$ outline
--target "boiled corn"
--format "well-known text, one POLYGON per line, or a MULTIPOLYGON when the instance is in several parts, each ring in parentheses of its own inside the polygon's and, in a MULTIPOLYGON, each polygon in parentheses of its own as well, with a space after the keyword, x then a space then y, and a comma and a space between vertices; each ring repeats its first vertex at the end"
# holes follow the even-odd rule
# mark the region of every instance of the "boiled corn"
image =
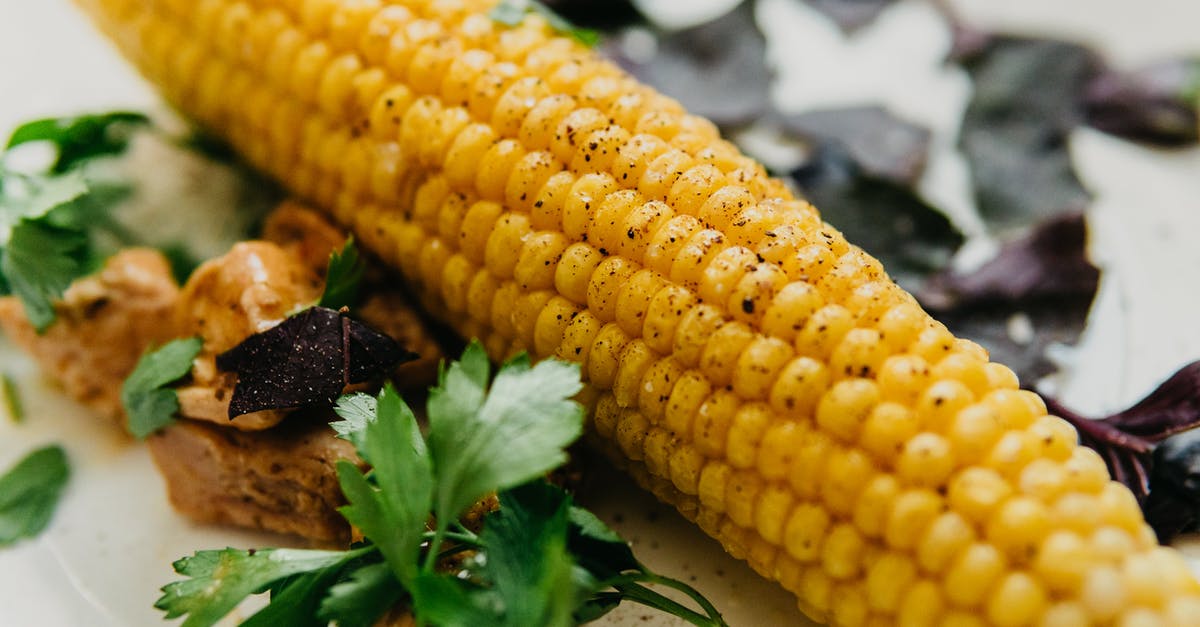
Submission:
POLYGON ((836 625, 1200 625, 1200 586, 1177 553, 1158 547, 1129 490, 1109 481, 1104 463, 1005 368, 928 317, 874 260, 821 221, 817 212, 717 134, 717 129, 530 16, 514 28, 492 21, 487 0, 79 0, 174 105, 232 143, 248 160, 331 214, 414 285, 427 308, 466 337, 479 337, 497 360, 520 349, 582 363, 593 437, 640 481, 761 573, 796 594, 805 614, 836 625))

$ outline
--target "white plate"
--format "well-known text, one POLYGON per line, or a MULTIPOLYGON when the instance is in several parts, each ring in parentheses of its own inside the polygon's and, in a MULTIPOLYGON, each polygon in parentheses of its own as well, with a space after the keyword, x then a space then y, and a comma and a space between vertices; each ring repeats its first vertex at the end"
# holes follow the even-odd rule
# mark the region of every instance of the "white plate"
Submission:
MULTIPOLYGON (((16 626, 161 625, 161 614, 151 607, 160 586, 174 578, 170 561, 201 548, 277 545, 285 540, 267 535, 193 525, 173 512, 165 501, 163 485, 145 450, 61 395, 38 376, 28 361, 6 345, 0 346, 0 368, 16 375, 29 410, 26 425, 0 424, 0 467, 6 467, 38 444, 55 441, 66 445, 75 473, 52 527, 41 537, 0 553, 0 624, 16 626)), ((1094 133, 1081 132, 1071 142, 1084 179, 1098 194, 1093 214, 1093 253, 1106 269, 1099 316, 1085 336, 1083 361, 1063 384, 1067 402, 1086 410, 1110 409, 1131 401, 1180 364, 1200 356, 1199 291, 1192 289, 1200 266, 1200 150, 1168 154, 1144 149, 1094 133)), ((113 108, 152 109, 157 103, 152 93, 65 0, 0 0, 0 95, 0 136, 18 122, 42 116, 113 108)), ((594 506, 634 544, 638 556, 657 571, 690 581, 716 602, 733 625, 797 624, 794 599, 721 552, 718 545, 619 477, 610 477, 594 506)), ((1021 0, 1002 3, 962 0, 954 2, 980 21, 1064 31, 1095 39, 1124 62, 1139 62, 1170 52, 1197 51, 1194 25, 1200 22, 1200 5, 1190 0, 1157 0, 1131 3, 1120 0, 1021 0)), ((928 66, 942 40, 924 40, 882 67, 865 51, 853 58, 868 73, 858 81, 881 86, 883 99, 920 120, 927 111, 943 112, 927 122, 940 129, 943 154, 927 187, 946 205, 970 208, 961 186, 965 172, 950 150, 953 130, 943 115, 957 111, 966 92, 956 71, 928 66), (905 66, 904 58, 913 59, 911 81, 869 75, 905 66)), ((811 93, 826 94, 823 105, 860 98, 867 87, 846 83, 843 63, 804 65, 811 93)), ((895 39, 889 28, 928 28, 923 6, 909 0, 860 38, 895 39)), ((787 28, 788 20, 808 20, 793 0, 762 0, 770 15, 768 33, 787 28)), ((608 619, 609 624, 654 624, 661 620, 648 611, 630 607, 608 619)), ((773 58, 786 59, 787 47, 772 45, 773 58)), ((795 66, 779 67, 785 75, 795 66)))

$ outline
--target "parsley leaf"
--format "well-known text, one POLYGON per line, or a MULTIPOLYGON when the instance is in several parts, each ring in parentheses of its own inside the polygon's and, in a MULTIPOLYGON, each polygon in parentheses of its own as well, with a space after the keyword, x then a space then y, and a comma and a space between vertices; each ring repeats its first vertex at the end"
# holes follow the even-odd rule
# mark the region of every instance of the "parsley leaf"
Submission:
POLYGON ((175 413, 180 409, 175 390, 166 387, 188 374, 192 367, 192 362, 201 350, 203 343, 199 337, 174 340, 142 355, 134 370, 126 379, 122 388, 121 400, 128 417, 128 429, 136 438, 142 439, 173 422, 175 413))
POLYGON ((535 13, 543 17, 546 21, 555 31, 573 38, 588 47, 593 47, 599 42, 600 38, 598 31, 576 26, 541 2, 534 0, 503 0, 489 12, 489 17, 502 24, 509 26, 517 26, 522 22, 527 14, 535 13))
POLYGON ((23 195, 11 190, 6 190, 0 197, 0 224, 3 228, 3 241, 7 241, 11 235, 11 231, 23 219, 43 218, 56 209, 68 206, 89 192, 89 186, 78 172, 52 178, 25 176, 22 181, 23 195))
POLYGON ((50 118, 29 122, 17 128, 11 135, 6 147, 10 149, 23 144, 38 141, 48 141, 53 143, 59 152, 50 172, 61 174, 92 158, 123 153, 127 147, 133 129, 150 124, 149 118, 141 113, 119 111, 110 113, 64 118, 50 118))
POLYGON ((327 623, 317 619, 317 615, 322 597, 320 593, 329 588, 338 578, 342 564, 323 568, 291 577, 272 591, 271 602, 266 606, 241 623, 238 627, 271 627, 283 625, 290 627, 327 627, 327 623))
POLYGON ((34 451, 26 456, 0 477, 0 546, 6 546, 22 538, 34 537, 48 526, 70 474, 70 470, 65 452, 60 446, 52 445, 34 451))
POLYGON ((642 566, 636 559, 628 544, 613 530, 591 512, 578 506, 571 506, 568 512, 568 518, 570 525, 569 546, 583 567, 596 576, 605 579, 630 570, 642 570, 642 566))
POLYGON ((418 557, 434 488, 433 467, 414 414, 390 384, 384 387, 377 400, 377 417, 362 430, 364 458, 372 460, 376 486, 372 486, 354 464, 341 460, 337 467, 340 484, 350 504, 340 510, 348 520, 376 543, 390 566, 404 584, 408 584, 416 577, 418 557))
POLYGON ((409 585, 417 606, 417 612, 424 621, 443 627, 473 627, 481 625, 493 625, 497 622, 498 602, 493 593, 451 575, 424 572, 409 585))
MULTIPOLYGON (((334 407, 334 412, 343 420, 330 422, 330 426, 337 433, 339 437, 353 443, 361 456, 365 445, 364 432, 369 423, 375 420, 377 409, 377 399, 373 396, 360 392, 341 396, 337 401, 334 407)), ((367 462, 371 461, 364 457, 367 462)))
POLYGON ((347 460, 338 461, 338 479, 349 504, 339 511, 366 536, 364 546, 346 553, 294 552, 300 565, 277 564, 257 554, 231 550, 202 552, 176 565, 179 572, 192 578, 168 585, 158 605, 169 618, 189 614, 185 627, 208 626, 225 615, 246 596, 271 590, 271 603, 245 624, 317 625, 332 622, 342 627, 367 627, 408 595, 417 623, 444 627, 570 625, 596 619, 626 599, 667 612, 696 625, 724 626, 719 613, 690 586, 650 573, 635 560, 626 543, 596 517, 574 506, 571 497, 539 476, 565 459, 564 448, 582 432, 582 408, 570 399, 581 387, 577 365, 551 360, 533 366, 524 356, 503 365, 488 388, 489 363, 481 345, 472 342, 459 361, 444 369, 428 400, 429 434, 423 437, 413 413, 389 384, 376 398, 361 393, 342 396, 334 409, 342 419, 332 424, 339 436, 354 443, 361 457, 374 466, 367 474, 347 460), (485 517, 479 534, 457 519, 459 514, 481 496, 499 491, 499 509, 485 517), (666 585, 692 598, 704 613, 694 611, 642 584, 666 585))
POLYGON ((0 268, 12 292, 20 298, 30 322, 38 332, 44 331, 55 319, 54 301, 59 299, 74 280, 86 274, 88 256, 88 240, 86 234, 79 230, 57 226, 46 220, 23 219, 17 224, 0 256, 0 268))
POLYGON ((531 625, 573 625, 572 614, 577 605, 592 592, 595 581, 583 581, 592 585, 580 588, 574 573, 574 561, 567 549, 567 539, 569 503, 566 494, 542 480, 518 487, 500 495, 500 508, 488 517, 479 540, 489 549, 482 568, 504 604, 503 624, 512 626, 531 625))
POLYGON ((330 587, 320 606, 318 615, 323 621, 334 622, 340 627, 372 627, 405 593, 386 562, 377 562, 362 566, 350 573, 345 580, 330 587))
POLYGON ((347 239, 342 249, 331 253, 329 259, 326 274, 324 291, 317 306, 338 310, 344 307, 349 307, 357 303, 359 290, 366 266, 360 255, 352 237, 347 239))
POLYGON ((547 360, 531 367, 528 357, 518 357, 501 368, 482 402, 487 366, 482 347, 476 344, 468 348, 461 362, 450 367, 444 374, 442 384, 432 390, 428 405, 429 423, 429 449, 438 473, 435 513, 440 521, 453 519, 474 502, 493 490, 504 490, 535 478, 566 462, 565 448, 582 434, 583 409, 570 398, 582 388, 578 365, 556 360, 547 360))
POLYGON ((214 624, 231 611, 246 597, 261 592, 273 584, 294 575, 339 568, 370 550, 366 548, 350 551, 324 551, 281 549, 241 550, 228 548, 223 550, 200 551, 173 564, 175 571, 189 578, 162 587, 163 595, 155 602, 155 607, 165 611, 168 619, 188 615, 182 627, 200 627, 214 624))

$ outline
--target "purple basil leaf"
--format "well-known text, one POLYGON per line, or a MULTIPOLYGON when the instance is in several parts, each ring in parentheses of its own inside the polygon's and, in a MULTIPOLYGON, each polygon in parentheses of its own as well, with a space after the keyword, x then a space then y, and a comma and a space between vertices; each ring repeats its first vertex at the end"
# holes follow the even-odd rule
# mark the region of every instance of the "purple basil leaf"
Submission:
POLYGON ((1153 528, 1160 543, 1166 544, 1181 533, 1195 531, 1200 520, 1200 506, 1195 495, 1186 494, 1159 480, 1159 475, 1155 474, 1151 480, 1151 490, 1142 507, 1147 523, 1153 528))
POLYGON ((1200 424, 1200 360, 1186 365, 1161 384, 1152 392, 1132 407, 1102 419, 1126 432, 1157 442, 1181 432, 1191 430, 1200 424))
POLYGON ((1071 410, 1052 398, 1046 398, 1047 410, 1074 425, 1079 433, 1081 443, 1096 450, 1106 462, 1113 478, 1131 489, 1141 505, 1148 521, 1155 530, 1161 542, 1166 542, 1179 533, 1195 528, 1200 519, 1200 429, 1195 428, 1200 425, 1200 360, 1184 366, 1139 402, 1129 408, 1097 420, 1087 418, 1071 410))
POLYGON ((1077 342, 1085 325, 1091 298, 1066 297, 1040 300, 1033 303, 1009 303, 959 309, 948 312, 931 311, 935 318, 944 323, 955 335, 977 342, 989 351, 992 359, 1013 369, 1021 381, 1031 383, 1056 371, 1058 366, 1046 356, 1046 347, 1052 344, 1073 344, 1077 342))
POLYGON ((1083 213, 1073 212, 1051 218, 1037 225, 1021 238, 1004 244, 992 260, 970 273, 960 274, 950 271, 934 276, 916 295, 925 306, 936 311, 944 311, 993 303, 1029 301, 1042 298, 1085 297, 1090 302, 1098 286, 1100 270, 1087 259, 1087 227, 1083 213))
POLYGON ((946 61, 965 65, 974 61, 988 49, 996 35, 990 32, 967 23, 950 13, 946 4, 938 2, 938 6, 945 15, 951 31, 952 39, 951 48, 947 55, 946 61))
POLYGON ((581 27, 608 30, 631 24, 641 20, 641 16, 629 0, 541 0, 543 4, 573 24, 581 27))
POLYGON ((1100 130, 1133 140, 1166 147, 1190 146, 1196 143, 1200 134, 1200 57, 1165 61, 1126 73, 1109 69, 1095 78, 1087 85, 1084 100, 1087 123, 1100 130))
POLYGON ((894 280, 907 289, 913 289, 929 274, 946 265, 963 240, 963 236, 944 215, 921 200, 911 189, 892 182, 867 176, 840 144, 828 144, 816 150, 812 159, 791 175, 805 198, 821 209, 822 217, 862 248, 882 261, 894 280))
POLYGON ((892 4, 895 0, 803 0, 808 4, 830 18, 846 33, 851 33, 874 21, 882 11, 892 4))
POLYGON ((995 258, 967 275, 948 271, 935 275, 914 292, 919 301, 955 333, 978 342, 990 351, 994 359, 1013 368, 1023 381, 1031 382, 1055 371, 1055 365, 1045 357, 1045 347, 1051 344, 1074 344, 1082 331, 1098 284, 1099 272, 1086 258, 1086 226, 1082 214, 1069 214, 1053 218, 1034 228, 1022 238, 1005 244, 995 258))
POLYGON ((1096 450, 1105 461, 1114 480, 1121 482, 1131 489, 1140 502, 1146 498, 1149 492, 1152 461, 1153 443, 1141 437, 1127 433, 1117 426, 1102 420, 1095 420, 1084 416, 1066 407, 1053 398, 1044 397, 1049 413, 1060 417, 1073 425, 1078 431, 1081 443, 1096 450))
POLYGON ((931 133, 927 128, 902 120, 879 106, 860 106, 848 108, 819 110, 781 116, 785 130, 814 145, 840 144, 865 175, 910 187, 917 181, 924 169, 928 155, 931 133))
POLYGON ((971 167, 977 204, 984 219, 997 231, 1022 226, 1034 220, 1068 210, 1080 210, 1089 204, 1090 196, 1076 176, 1067 148, 1068 133, 1082 121, 1081 95, 1086 84, 1097 74, 1101 62, 1089 48, 1067 42, 1004 36, 990 39, 981 50, 963 62, 974 83, 974 92, 966 110, 960 133, 960 146, 971 167))
POLYGON ((402 348, 390 337, 381 333, 362 323, 347 317, 343 313, 343 322, 346 328, 348 341, 345 346, 348 351, 348 371, 346 377, 347 383, 357 383, 371 380, 387 373, 396 365, 418 359, 420 355, 402 348))
POLYGON ((261 410, 290 408, 319 404, 332 404, 348 384, 362 382, 385 374, 397 363, 414 359, 414 355, 402 349, 395 341, 338 311, 321 307, 312 307, 285 320, 271 329, 252 335, 235 347, 217 357, 217 365, 221 370, 237 372, 238 378, 229 407, 229 418, 261 410))
POLYGON ((1169 437, 1160 444, 1155 451, 1155 477, 1190 499, 1193 509, 1200 513, 1200 430, 1192 430, 1169 437))
POLYGON ((706 118, 723 127, 734 127, 751 122, 768 110, 770 72, 766 64, 766 42, 754 19, 752 3, 747 2, 713 21, 698 26, 664 34, 658 38, 656 51, 647 58, 640 58, 621 37, 610 38, 603 48, 607 55, 638 78, 681 102, 692 113, 706 118))

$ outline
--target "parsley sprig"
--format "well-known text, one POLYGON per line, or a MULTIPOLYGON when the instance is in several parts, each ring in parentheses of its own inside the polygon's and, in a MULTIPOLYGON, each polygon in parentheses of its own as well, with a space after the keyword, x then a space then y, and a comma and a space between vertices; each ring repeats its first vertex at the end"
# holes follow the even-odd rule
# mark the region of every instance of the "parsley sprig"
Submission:
POLYGON ((0 547, 7 546, 21 539, 34 537, 48 526, 70 475, 68 459, 62 447, 54 444, 31 452, 0 476, 0 547))
POLYGON ((440 625, 572 625, 596 619, 626 600, 671 613, 695 625, 725 625, 716 609, 688 585, 653 574, 635 559, 626 542, 591 513, 575 505, 569 495, 541 478, 566 459, 566 449, 582 432, 583 411, 571 398, 581 387, 577 365, 551 360, 533 364, 523 356, 504 364, 494 376, 481 345, 472 343, 459 361, 443 369, 427 403, 428 430, 423 434, 415 415, 390 385, 374 396, 359 393, 342 397, 334 411, 342 418, 331 426, 354 445, 371 470, 365 471, 350 461, 338 462, 338 478, 349 503, 339 511, 367 537, 362 543, 341 552, 278 549, 202 551, 175 563, 176 571, 188 578, 166 585, 157 604, 170 618, 185 616, 184 627, 211 626, 249 595, 270 591, 270 603, 243 624, 370 626, 396 603, 406 603, 420 623, 440 625), (499 507, 484 517, 481 530, 463 524, 462 514, 492 492, 498 494, 499 507), (654 591, 651 585, 670 587, 693 599, 696 610, 654 591))
POLYGON ((347 239, 342 248, 331 253, 327 265, 324 290, 317 306, 335 309, 356 305, 360 288, 366 268, 366 262, 361 258, 352 236, 347 239))
POLYGON ((0 293, 16 295, 22 302, 31 323, 40 333, 55 320, 54 301, 58 300, 73 281, 91 272, 99 264, 92 245, 92 231, 111 230, 116 224, 106 218, 108 208, 125 197, 129 190, 121 184, 91 180, 83 175, 84 166, 95 158, 120 154, 127 148, 131 130, 149 123, 146 117, 138 113, 116 112, 108 114, 38 120, 20 126, 12 134, 0 156, 0 293), (32 142, 49 142, 57 152, 54 160, 41 172, 25 172, 10 165, 13 150, 32 142))
POLYGON ((139 439, 143 439, 172 423, 180 407, 176 390, 170 386, 191 373, 193 362, 203 347, 203 341, 198 336, 173 340, 159 347, 147 350, 140 358, 134 369, 123 383, 121 395, 122 404, 128 417, 127 427, 132 435, 139 439))

